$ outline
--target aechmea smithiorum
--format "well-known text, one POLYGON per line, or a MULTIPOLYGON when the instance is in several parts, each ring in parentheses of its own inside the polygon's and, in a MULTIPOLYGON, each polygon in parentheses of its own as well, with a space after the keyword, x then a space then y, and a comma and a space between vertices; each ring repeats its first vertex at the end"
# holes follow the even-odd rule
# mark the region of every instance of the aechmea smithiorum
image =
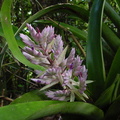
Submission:
POLYGON ((82 61, 79 56, 75 57, 75 48, 72 48, 71 52, 70 53, 67 58, 66 55, 67 47, 64 48, 62 38, 60 35, 56 35, 54 32, 54 28, 51 26, 45 27, 40 33, 40 30, 36 30, 29 24, 27 24, 28 29, 31 35, 31 37, 30 39, 27 35, 21 34, 20 35, 23 41, 26 45, 23 49, 23 53, 26 58, 33 63, 44 67, 46 68, 46 71, 43 72, 36 70, 36 74, 39 76, 37 78, 33 78, 30 80, 34 80, 32 81, 45 85, 41 90, 44 90, 49 88, 57 84, 61 85, 61 89, 55 90, 56 91, 49 90, 45 93, 48 97, 54 100, 69 101, 73 101, 75 100, 75 96, 79 97, 79 99, 83 100, 85 99, 83 98, 88 96, 84 93, 86 89, 87 70, 85 67, 85 65, 82 65, 82 61))

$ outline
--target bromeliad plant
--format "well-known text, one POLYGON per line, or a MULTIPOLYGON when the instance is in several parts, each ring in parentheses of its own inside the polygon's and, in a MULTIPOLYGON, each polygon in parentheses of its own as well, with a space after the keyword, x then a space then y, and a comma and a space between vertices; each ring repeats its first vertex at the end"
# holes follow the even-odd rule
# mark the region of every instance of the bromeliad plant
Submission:
MULTIPOLYGON (((12 0, 4 0, 4 2, 1 11, 1 21, 5 39, 6 38, 9 48, 14 56, 21 62, 26 65, 34 69, 38 76, 32 80, 41 84, 46 85, 40 90, 38 90, 27 93, 22 96, 14 101, 10 105, 0 108, 0 119, 7 120, 32 120, 46 116, 60 113, 61 114, 69 114, 73 116, 73 119, 78 119, 104 120, 115 120, 119 119, 120 113, 120 74, 120 62, 119 64, 120 56, 120 42, 119 35, 117 35, 106 25, 102 19, 104 13, 109 17, 116 27, 117 29, 120 28, 120 17, 114 10, 109 3, 104 0, 92 0, 93 3, 91 8, 90 17, 87 11, 79 6, 70 4, 61 4, 48 7, 38 12, 26 20, 18 30, 15 34, 16 36, 26 25, 26 23, 32 22, 38 18, 48 13, 56 12, 58 10, 65 9, 65 12, 69 12, 82 19, 87 22, 89 17, 89 23, 86 56, 87 70, 83 64, 82 66, 82 61, 79 56, 75 57, 75 50, 73 47, 68 57, 66 55, 67 47, 64 48, 63 44, 62 39, 59 35, 54 35, 54 28, 50 26, 45 28, 42 32, 35 30, 29 23, 27 26, 31 34, 31 39, 27 36, 23 34, 19 34, 27 46, 23 48, 23 54, 22 54, 14 37, 14 34, 12 30, 10 15, 10 7, 12 3, 12 0), (105 69, 104 60, 107 62, 105 64, 111 60, 109 70, 105 69), (87 82, 87 73, 88 75, 88 79, 93 81, 92 83, 87 85, 87 91, 85 91, 87 82), (45 94, 53 100, 49 100, 43 95, 45 94), (60 89, 56 91, 56 84, 60 89), (51 86, 55 90, 47 90, 51 88, 51 86), (24 54, 26 58, 22 55, 24 54), (106 49, 106 45, 108 49, 106 49)), ((86 40, 86 33, 78 29, 64 23, 60 23, 60 27, 56 22, 47 21, 48 23, 61 28, 68 29, 72 33, 78 37, 82 39, 86 40)), ((115 0, 119 8, 120 8, 119 0, 115 0)))
POLYGON ((53 91, 49 91, 45 93, 48 97, 53 99, 54 100, 66 101, 70 100, 72 103, 75 99, 75 95, 80 99, 84 100, 84 97, 87 98, 87 96, 84 92, 86 89, 87 70, 84 65, 80 65, 82 64, 82 61, 79 56, 75 57, 75 49, 73 48, 67 58, 65 58, 66 56, 67 46, 64 50, 63 42, 61 36, 54 33, 54 28, 51 26, 45 27, 41 33, 39 29, 38 32, 29 24, 27 24, 27 26, 29 30, 31 35, 35 42, 32 41, 27 35, 21 34, 20 33, 20 37, 24 40, 23 41, 27 46, 26 45, 23 49, 23 53, 27 59, 31 61, 33 63, 42 66, 47 69, 43 72, 44 71, 38 71, 37 69, 36 74, 38 75, 37 78, 33 78, 32 80, 38 83, 47 85, 40 90, 43 90, 53 86, 59 83, 62 88, 61 90, 53 91))

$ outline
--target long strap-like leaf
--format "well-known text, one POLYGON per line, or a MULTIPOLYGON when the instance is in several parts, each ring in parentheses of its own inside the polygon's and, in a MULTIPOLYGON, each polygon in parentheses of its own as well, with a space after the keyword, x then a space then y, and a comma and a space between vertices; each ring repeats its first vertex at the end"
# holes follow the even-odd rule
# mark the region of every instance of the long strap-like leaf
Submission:
POLYGON ((103 120, 103 111, 95 106, 91 104, 82 102, 69 102, 51 101, 37 101, 33 102, 30 102, 17 104, 9 105, 5 107, 1 107, 0 110, 0 120, 34 120, 43 117, 52 115, 61 113, 64 114, 75 114, 84 116, 86 119, 93 120, 103 120))
POLYGON ((120 28, 120 17, 118 13, 117 15, 117 12, 112 8, 114 7, 110 7, 112 6, 107 2, 105 4, 105 12, 106 14, 112 21, 116 26, 118 28, 120 28))
POLYGON ((113 51, 117 51, 120 45, 120 40, 116 34, 106 25, 105 24, 104 22, 103 25, 103 27, 102 31, 103 29, 102 33, 103 37, 105 40, 109 45, 112 49, 113 51))
POLYGON ((1 21, 3 29, 4 35, 5 39, 6 38, 9 48, 16 59, 22 63, 30 67, 35 69, 44 70, 44 68, 40 66, 36 65, 33 64, 26 59, 21 52, 15 39, 11 23, 11 14, 10 16, 11 12, 11 8, 12 0, 4 0, 1 10, 1 21))
POLYGON ((120 46, 115 56, 110 69, 108 75, 107 79, 105 83, 105 87, 107 88, 112 85, 115 81, 115 79, 118 73, 119 75, 120 73, 120 46))
POLYGON ((45 8, 45 9, 39 11, 30 17, 25 21, 24 22, 21 26, 16 33, 17 35, 26 25, 26 23, 29 23, 42 16, 48 13, 52 13, 58 10, 60 11, 64 9, 64 11, 67 10, 70 12, 72 12, 77 15, 81 18, 86 21, 88 20, 88 12, 83 8, 76 5, 68 4, 56 4, 58 5, 53 5, 45 8))
POLYGON ((88 71, 88 78, 93 80, 94 82, 94 83, 90 85, 90 90, 91 90, 93 94, 93 98, 97 98, 101 93, 103 91, 105 78, 105 72, 103 59, 102 46, 101 35, 101 31, 102 21, 103 11, 105 0, 94 0, 94 2, 91 10, 89 24, 88 36, 87 47, 87 57, 86 59, 88 71))
POLYGON ((120 94, 119 96, 113 103, 109 108, 105 116, 105 120, 119 120, 120 116, 120 94))

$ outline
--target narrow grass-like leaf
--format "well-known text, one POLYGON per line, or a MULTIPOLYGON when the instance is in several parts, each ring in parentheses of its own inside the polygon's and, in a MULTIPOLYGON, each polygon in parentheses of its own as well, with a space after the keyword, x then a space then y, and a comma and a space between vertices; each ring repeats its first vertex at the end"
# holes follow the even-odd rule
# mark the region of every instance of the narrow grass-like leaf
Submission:
POLYGON ((103 59, 102 47, 101 34, 101 30, 102 22, 103 12, 105 0, 95 0, 92 7, 90 15, 89 28, 88 32, 87 49, 87 57, 86 59, 88 71, 88 79, 91 79, 95 82, 89 85, 91 92, 92 90, 93 98, 97 99, 97 98, 101 93, 103 91, 105 78, 105 71, 103 59))
POLYGON ((107 1, 105 4, 105 12, 106 14, 116 26, 118 28, 120 28, 120 17, 113 8, 107 1))
POLYGON ((120 95, 113 103, 109 108, 105 116, 105 120, 119 120, 120 118, 120 95))
POLYGON ((104 39, 102 39, 103 51, 104 55, 104 59, 108 61, 110 63, 111 63, 114 57, 115 53, 104 39))
POLYGON ((105 83, 105 88, 110 87, 108 86, 112 85, 112 83, 116 82, 114 81, 118 73, 119 75, 120 73, 120 48, 119 48, 115 56, 110 69, 108 74, 107 79, 105 83))
POLYGON ((119 94, 120 80, 120 74, 117 74, 117 75, 114 81, 111 86, 104 91, 95 103, 95 105, 100 106, 98 107, 103 108, 109 105, 117 98, 119 94))
POLYGON ((103 35, 102 33, 103 37, 108 44, 112 49, 112 50, 116 52, 120 46, 120 39, 119 39, 117 35, 116 37, 116 35, 108 26, 103 23, 103 27, 102 31, 103 35))
POLYGON ((25 58, 21 52, 15 39, 14 36, 13 30, 11 24, 11 14, 10 16, 12 0, 4 0, 1 10, 1 21, 4 34, 5 39, 6 38, 8 45, 9 48, 16 59, 22 63, 30 67, 35 69, 44 70, 44 68, 40 66, 32 64, 32 63, 25 58))
POLYGON ((112 101, 114 101, 118 96, 119 94, 120 96, 120 74, 117 74, 115 82, 115 86, 112 97, 112 101))
POLYGON ((51 21, 47 20, 36 20, 35 22, 43 24, 49 24, 56 27, 61 28, 60 26, 61 26, 65 29, 67 29, 72 32, 72 33, 78 37, 83 40, 86 40, 87 34, 86 32, 79 29, 70 25, 66 24, 62 22, 57 22, 57 21, 55 22, 59 24, 58 25, 51 21))
POLYGON ((69 102, 52 101, 37 101, 33 102, 23 103, 10 105, 3 107, 0 108, 0 119, 3 120, 34 120, 43 117, 51 115, 60 113, 63 114, 75 114, 84 116, 86 119, 93 120, 102 120, 103 118, 103 111, 95 106, 91 104, 82 102, 69 102))
POLYGON ((112 97, 115 86, 115 84, 113 84, 103 92, 95 103, 95 105, 101 107, 99 108, 103 108, 110 104, 112 100, 112 97))

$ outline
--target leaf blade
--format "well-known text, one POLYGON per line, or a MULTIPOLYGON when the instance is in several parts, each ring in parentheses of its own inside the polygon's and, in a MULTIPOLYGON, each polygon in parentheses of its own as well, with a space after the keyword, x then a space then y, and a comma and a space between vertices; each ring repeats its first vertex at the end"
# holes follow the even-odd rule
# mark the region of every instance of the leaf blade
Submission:
POLYGON ((43 67, 33 64, 24 57, 20 50, 16 41, 14 37, 14 34, 11 23, 11 14, 10 16, 11 9, 11 5, 13 1, 11 0, 4 0, 1 10, 1 21, 4 34, 5 39, 6 38, 9 48, 14 56, 15 56, 16 59, 22 63, 30 67, 35 69, 42 70, 42 71, 45 70, 43 67))
POLYGON ((109 108, 105 116, 105 119, 108 120, 118 120, 119 119, 120 111, 120 106, 119 108, 120 104, 120 95, 113 103, 109 108))
POLYGON ((3 107, 0 108, 0 119, 3 120, 32 120, 43 117, 51 115, 60 113, 63 114, 69 113, 72 114, 76 114, 84 116, 85 118, 89 118, 91 120, 102 120, 103 118, 103 111, 98 108, 95 106, 94 105, 82 102, 69 102, 53 101, 39 101, 35 102, 32 102, 16 104, 3 107), (9 119, 8 117, 9 115, 9 119))
POLYGON ((88 79, 92 79, 94 82, 94 83, 89 85, 91 92, 92 90, 93 98, 97 99, 103 90, 104 88, 105 75, 105 71, 103 57, 102 49, 101 32, 101 26, 102 22, 103 12, 105 1, 103 0, 95 0, 92 7, 90 18, 88 32, 87 49, 87 57, 86 59, 88 71, 88 79))
POLYGON ((115 82, 115 76, 116 78, 117 74, 120 74, 120 62, 119 64, 120 56, 120 46, 115 56, 114 57, 111 67, 108 74, 107 78, 105 82, 105 88, 108 88, 111 84, 115 82))

